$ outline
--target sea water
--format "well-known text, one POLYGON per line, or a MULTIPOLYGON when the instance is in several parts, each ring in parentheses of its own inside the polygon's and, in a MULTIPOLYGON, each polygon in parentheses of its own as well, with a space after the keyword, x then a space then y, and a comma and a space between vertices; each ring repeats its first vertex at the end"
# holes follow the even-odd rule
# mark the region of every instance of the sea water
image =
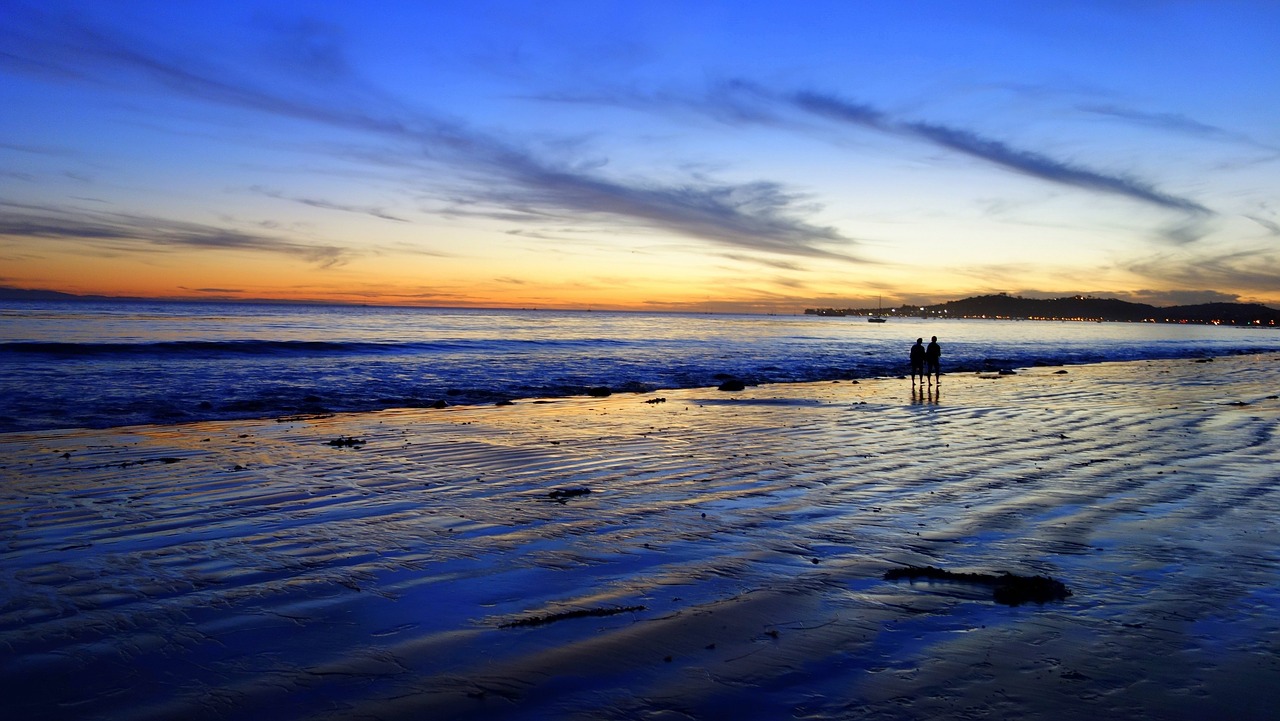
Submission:
POLYGON ((1195 325, 895 318, 881 325, 857 317, 519 310, 438 309, 231 303, 10 301, 0 306, 0 432, 351 411, 570 396, 605 387, 614 392, 649 392, 666 388, 711 387, 730 377, 752 384, 897 376, 907 372, 908 347, 919 337, 939 337, 945 374, 1105 361, 1192 357, 1280 350, 1280 333, 1272 329, 1195 325))

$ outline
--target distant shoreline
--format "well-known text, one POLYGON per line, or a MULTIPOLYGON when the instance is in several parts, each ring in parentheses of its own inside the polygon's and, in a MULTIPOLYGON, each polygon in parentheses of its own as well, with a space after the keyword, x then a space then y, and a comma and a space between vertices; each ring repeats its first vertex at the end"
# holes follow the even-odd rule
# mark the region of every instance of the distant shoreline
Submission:
POLYGON ((499 305, 409 305, 394 303, 364 303, 318 299, 138 297, 132 296, 85 295, 40 289, 24 289, 0 286, 0 303, 11 301, 24 302, 214 304, 332 307, 485 311, 508 310, 580 313, 601 312, 639 314, 755 315, 801 315, 831 317, 866 317, 988 320, 1031 320, 1107 322, 1185 323, 1273 326, 1280 324, 1280 311, 1261 304, 1223 302, 1162 307, 1107 298, 1077 296, 1049 299, 1024 298, 1002 294, 972 297, 924 306, 904 304, 896 308, 811 308, 790 312, 755 310, 729 310, 692 307, 683 309, 503 306, 499 305))

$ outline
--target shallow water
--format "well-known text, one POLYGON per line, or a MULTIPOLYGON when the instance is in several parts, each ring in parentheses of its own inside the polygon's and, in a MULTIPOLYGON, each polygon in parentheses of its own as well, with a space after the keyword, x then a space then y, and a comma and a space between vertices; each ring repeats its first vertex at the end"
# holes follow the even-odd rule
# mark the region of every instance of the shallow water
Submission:
POLYGON ((258 418, 292 414, 493 402, 506 399, 582 395, 595 386, 625 391, 716 386, 728 375, 753 383, 865 378, 903 374, 907 349, 916 337, 940 337, 945 372, 1149 358, 1173 358, 1280 349, 1280 333, 1267 329, 1180 325, 897 319, 879 326, 858 318, 783 316, 424 309, 240 304, 12 302, 0 310, 0 431, 178 422, 226 418, 258 418))

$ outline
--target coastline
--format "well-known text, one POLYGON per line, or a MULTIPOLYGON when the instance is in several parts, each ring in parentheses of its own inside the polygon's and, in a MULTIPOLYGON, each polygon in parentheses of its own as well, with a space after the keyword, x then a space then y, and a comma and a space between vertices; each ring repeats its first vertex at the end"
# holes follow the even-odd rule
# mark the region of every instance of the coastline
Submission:
POLYGON ((1016 713, 1034 718, 1265 716, 1279 675, 1280 498, 1275 495, 1280 376, 1275 352, 1195 361, 1137 361, 944 376, 939 393, 913 393, 909 381, 895 379, 763 385, 730 394, 708 388, 473 406, 86 430, 0 434, 5 484, 0 494, 1 685, 15 713, 35 719, 74 711, 98 718, 406 718, 616 718, 686 716, 919 718, 1016 713), (885 581, 887 569, 927 564, 959 572, 1045 574, 1072 589, 1066 601, 1008 607, 966 583, 885 581))
POLYGON ((714 386, 731 377, 748 385, 877 378, 902 374, 912 338, 940 336, 946 369, 952 373, 1128 360, 1194 358, 1280 350, 1280 335, 1257 328, 1118 323, 1046 323, 948 319, 945 326, 915 318, 877 325, 807 317, 650 315, 440 311, 176 305, 164 308, 129 304, 107 313, 90 304, 74 313, 48 308, 13 317, 0 352, 0 432, 256 419, 307 413, 345 413, 581 396, 603 387, 615 393, 714 386))

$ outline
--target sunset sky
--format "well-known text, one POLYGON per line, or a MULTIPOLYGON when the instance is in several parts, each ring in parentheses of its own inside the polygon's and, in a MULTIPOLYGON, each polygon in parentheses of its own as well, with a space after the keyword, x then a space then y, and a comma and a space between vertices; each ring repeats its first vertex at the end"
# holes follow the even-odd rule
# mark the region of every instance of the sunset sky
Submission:
POLYGON ((0 2, 0 286, 101 294, 205 298, 303 298, 411 305, 798 311, 806 307, 935 302, 993 291, 1044 297, 1086 293, 1164 305, 1215 300, 1280 303, 1280 3, 1165 0, 802 2, 80 2, 0 2))

